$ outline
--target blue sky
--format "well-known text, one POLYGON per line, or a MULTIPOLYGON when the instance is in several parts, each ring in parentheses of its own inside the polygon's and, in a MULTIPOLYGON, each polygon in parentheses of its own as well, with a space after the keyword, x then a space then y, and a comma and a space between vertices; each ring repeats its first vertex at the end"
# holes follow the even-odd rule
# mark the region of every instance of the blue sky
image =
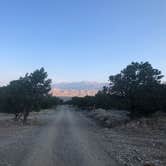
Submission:
POLYGON ((155 67, 161 69, 166 76, 166 0, 0 0, 0 64, 0 82, 7 82, 43 66, 47 70, 49 75, 54 82, 67 81, 79 81, 83 80, 104 82, 108 80, 109 75, 118 73, 119 71, 132 61, 149 61, 155 67))

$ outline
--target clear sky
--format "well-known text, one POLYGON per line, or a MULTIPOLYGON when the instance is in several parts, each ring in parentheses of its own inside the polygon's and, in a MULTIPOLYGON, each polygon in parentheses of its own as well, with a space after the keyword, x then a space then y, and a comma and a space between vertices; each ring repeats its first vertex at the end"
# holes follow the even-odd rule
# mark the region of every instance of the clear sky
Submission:
POLYGON ((166 76, 166 0, 0 0, 0 82, 7 82, 43 66, 47 70, 49 75, 54 82, 65 81, 79 81, 84 80, 106 82, 109 75, 118 73, 119 71, 132 61, 149 61, 155 67, 161 69, 166 76))

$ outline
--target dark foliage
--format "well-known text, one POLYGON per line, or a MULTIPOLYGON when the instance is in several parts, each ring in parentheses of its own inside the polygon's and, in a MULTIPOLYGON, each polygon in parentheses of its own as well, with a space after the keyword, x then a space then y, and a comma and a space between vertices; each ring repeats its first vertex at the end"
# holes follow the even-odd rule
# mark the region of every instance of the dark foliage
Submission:
POLYGON ((66 102, 66 104, 75 105, 83 109, 85 108, 88 109, 91 107, 93 107, 95 103, 94 98, 95 97, 90 96, 86 96, 84 97, 74 97, 69 101, 66 102))
POLYGON ((38 111, 42 108, 47 108, 60 103, 61 101, 58 99, 49 95, 49 92, 51 88, 51 80, 47 78, 47 72, 45 72, 44 68, 40 68, 42 69, 36 70, 30 74, 27 73, 24 77, 22 77, 17 80, 11 81, 9 85, 0 88, 0 110, 1 112, 5 112, 13 114, 15 114, 15 119, 18 120, 22 115, 23 117, 24 124, 26 121, 28 116, 31 111, 38 111))
POLYGON ((48 96, 43 98, 41 102, 41 109, 45 109, 53 107, 57 107, 55 106, 59 105, 63 104, 63 100, 62 100, 59 98, 54 96, 48 95, 48 96))
POLYGON ((141 62, 142 63, 133 62, 124 69, 118 74, 109 77, 110 85, 109 87, 105 87, 100 91, 94 97, 74 98, 69 103, 79 106, 84 107, 92 107, 94 104, 96 108, 113 109, 111 108, 120 109, 126 109, 130 111, 130 116, 133 118, 137 118, 143 116, 148 116, 152 114, 157 111, 166 111, 166 84, 161 84, 161 80, 163 76, 159 70, 152 67, 150 63, 146 62, 145 63, 141 62))
POLYGON ((147 116, 161 109, 161 103, 159 99, 164 97, 161 93, 162 86, 161 81, 163 75, 161 75, 161 71, 157 70, 159 69, 155 69, 147 62, 143 63, 143 62, 139 63, 135 63, 133 62, 120 72, 119 74, 112 76, 109 77, 112 88, 111 90, 113 94, 123 97, 126 99, 130 112, 131 117, 147 116))

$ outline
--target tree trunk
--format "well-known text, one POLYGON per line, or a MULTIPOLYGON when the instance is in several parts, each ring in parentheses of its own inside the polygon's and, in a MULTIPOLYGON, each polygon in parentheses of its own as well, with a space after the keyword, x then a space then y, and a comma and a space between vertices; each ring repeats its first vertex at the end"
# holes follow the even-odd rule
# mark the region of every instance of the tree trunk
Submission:
POLYGON ((21 111, 20 113, 16 113, 15 116, 14 120, 17 121, 19 121, 22 116, 22 115, 21 111))
POLYGON ((25 125, 27 122, 27 118, 29 114, 29 111, 28 110, 24 110, 23 115, 23 124, 25 125))
POLYGON ((18 117, 19 113, 15 113, 15 115, 14 120, 17 121, 18 121, 18 117))
POLYGON ((19 113, 18 118, 18 120, 20 120, 22 116, 22 113, 19 113))

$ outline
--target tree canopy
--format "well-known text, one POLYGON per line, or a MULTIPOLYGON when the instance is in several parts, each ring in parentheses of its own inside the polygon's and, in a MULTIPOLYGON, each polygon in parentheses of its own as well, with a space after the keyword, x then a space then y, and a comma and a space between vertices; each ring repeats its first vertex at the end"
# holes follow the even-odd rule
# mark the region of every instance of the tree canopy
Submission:
POLYGON ((19 116, 23 115, 25 123, 30 112, 34 110, 39 111, 42 107, 43 106, 48 106, 54 102, 56 101, 62 102, 56 98, 53 99, 49 93, 51 89, 51 79, 46 78, 48 77, 47 72, 45 72, 44 68, 41 68, 29 74, 28 73, 23 77, 21 77, 17 80, 11 81, 8 86, 2 87, 0 88, 0 92, 1 108, 4 112, 12 113, 16 115, 15 116, 16 120, 19 116))
MULTIPOLYGON (((119 73, 115 75, 112 75, 108 78, 110 83, 108 87, 103 87, 103 89, 98 92, 91 100, 91 102, 93 98, 93 104, 97 108, 112 109, 126 109, 130 111, 130 116, 134 118, 142 116, 148 116, 152 114, 157 111, 166 111, 166 85, 161 83, 163 76, 160 70, 153 68, 149 62, 133 62, 130 64, 119 73)), ((89 101, 87 97, 82 99, 72 98, 73 102, 76 106, 79 102, 79 105, 84 105, 88 106, 93 105, 89 101)))

